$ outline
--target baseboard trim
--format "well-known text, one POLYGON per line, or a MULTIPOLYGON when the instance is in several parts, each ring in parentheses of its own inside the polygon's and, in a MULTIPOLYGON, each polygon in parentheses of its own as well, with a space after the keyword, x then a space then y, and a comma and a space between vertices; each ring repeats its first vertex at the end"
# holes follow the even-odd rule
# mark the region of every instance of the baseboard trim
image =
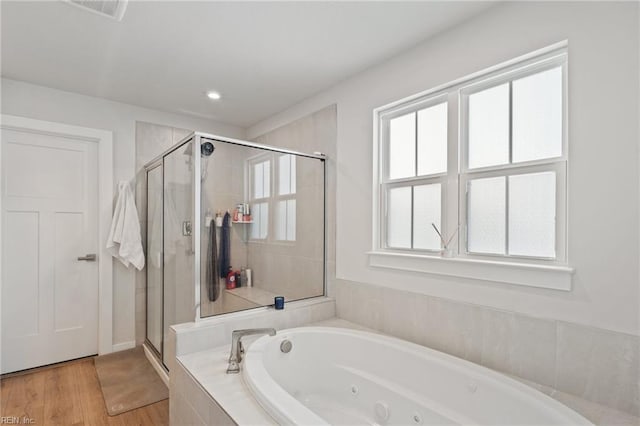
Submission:
POLYGON ((127 341, 129 342, 124 342, 112 345, 112 351, 115 352, 121 351, 129 349, 135 348, 136 344, 135 341, 127 341))

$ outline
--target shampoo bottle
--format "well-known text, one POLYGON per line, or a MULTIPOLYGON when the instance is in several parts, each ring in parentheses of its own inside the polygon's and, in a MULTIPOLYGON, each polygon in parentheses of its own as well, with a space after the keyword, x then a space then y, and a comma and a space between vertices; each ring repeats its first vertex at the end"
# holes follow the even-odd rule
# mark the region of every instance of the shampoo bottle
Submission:
POLYGON ((235 273, 232 268, 233 267, 230 267, 226 279, 226 288, 229 289, 234 289, 236 288, 235 277, 235 273))

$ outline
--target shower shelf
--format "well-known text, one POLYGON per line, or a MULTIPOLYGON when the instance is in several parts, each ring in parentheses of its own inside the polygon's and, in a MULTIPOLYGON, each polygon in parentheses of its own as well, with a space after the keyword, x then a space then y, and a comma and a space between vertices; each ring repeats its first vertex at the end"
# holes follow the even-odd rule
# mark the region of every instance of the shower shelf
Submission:
MULTIPOLYGON (((231 224, 252 224, 255 222, 253 221, 231 221, 231 224)), ((221 225, 216 225, 217 228, 221 228, 223 226, 221 225)))
MULTIPOLYGON (((240 234, 240 238, 243 243, 247 243, 249 239, 249 228, 246 226, 242 226, 238 228, 240 234)), ((231 220, 231 225, 236 225, 234 224, 242 225, 246 225, 251 224, 254 222, 252 221, 235 221, 231 220)))

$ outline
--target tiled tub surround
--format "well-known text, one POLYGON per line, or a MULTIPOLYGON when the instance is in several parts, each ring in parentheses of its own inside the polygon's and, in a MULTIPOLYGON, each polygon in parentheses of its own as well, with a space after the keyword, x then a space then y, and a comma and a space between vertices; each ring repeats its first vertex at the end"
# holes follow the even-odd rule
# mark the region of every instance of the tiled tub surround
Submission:
MULTIPOLYGON (((221 315, 197 322, 181 324, 171 327, 166 349, 169 361, 170 387, 170 413, 172 425, 220 425, 235 424, 225 412, 231 402, 237 401, 236 409, 248 415, 242 418, 245 424, 268 424, 269 416, 264 413, 252 399, 248 400, 238 375, 226 375, 227 364, 232 331, 236 329, 271 327, 278 329, 292 328, 319 322, 335 317, 335 300, 322 297, 287 303, 284 310, 277 311, 272 308, 263 307, 245 311, 221 315), (203 386, 207 384, 205 380, 198 382, 179 360, 194 360, 195 371, 212 367, 215 371, 216 384, 223 384, 232 386, 223 388, 227 399, 218 396, 217 400, 224 405, 225 409, 221 408, 203 386)), ((246 340, 250 342, 260 336, 253 336, 246 340)))
POLYGON ((171 374, 170 399, 170 425, 239 425, 274 425, 278 424, 259 406, 257 401, 250 395, 245 387, 240 375, 227 375, 226 371, 229 354, 229 345, 214 349, 195 353, 179 357, 171 374))
MULTIPOLYGON (((573 395, 624 412, 615 414, 620 419, 624 419, 624 413, 640 417, 640 337, 554 320, 537 318, 477 305, 467 304, 410 292, 337 279, 333 289, 338 317, 402 339, 423 345, 538 384, 542 390, 561 400, 577 399, 573 395)), ((601 416, 612 414, 604 409, 589 405, 593 412, 586 416, 596 423, 612 424, 601 416)))
POLYGON ((335 300, 325 297, 319 297, 310 299, 286 303, 284 310, 276 310, 271 307, 261 307, 249 310, 220 315, 199 321, 175 325, 170 328, 169 339, 165 342, 170 376, 173 370, 176 357, 192 353, 206 350, 230 344, 232 331, 236 329, 271 327, 281 329, 301 326, 335 317, 335 300))
MULTIPOLYGON (((263 425, 276 424, 274 420, 259 406, 244 383, 241 375, 227 375, 226 370, 229 352, 229 343, 216 348, 180 355, 171 374, 171 388, 170 405, 171 425, 189 424, 194 425, 254 425, 258 424, 263 425)), ((636 417, 586 400, 560 391, 554 391, 547 387, 513 376, 514 378, 543 392, 561 402, 596 424, 601 425, 638 425, 640 420, 636 417)), ((374 331, 342 319, 335 318, 308 324, 321 326, 350 328, 374 331)), ((251 336, 247 341, 246 348, 260 336, 251 336)))
MULTIPOLYGON (((242 378, 242 374, 226 374, 230 348, 228 344, 211 349, 178 356, 171 374, 170 415, 171 419, 170 424, 174 426, 186 424, 193 425, 274 425, 278 424, 262 408, 247 389, 242 378)), ((335 318, 323 320, 317 320, 305 325, 334 326, 372 331, 352 323, 335 318)), ((261 336, 249 336, 242 341, 246 349, 261 336)), ((270 326, 266 322, 262 326, 270 326)))

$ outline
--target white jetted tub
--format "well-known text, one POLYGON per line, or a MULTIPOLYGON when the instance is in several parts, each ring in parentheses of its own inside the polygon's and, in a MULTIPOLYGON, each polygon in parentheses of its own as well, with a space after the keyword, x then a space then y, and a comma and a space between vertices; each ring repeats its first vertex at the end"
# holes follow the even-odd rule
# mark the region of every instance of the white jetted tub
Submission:
POLYGON ((515 425, 590 425, 589 421, 552 398, 504 375, 455 357, 418 345, 390 337, 360 331, 326 327, 303 327, 280 331, 273 337, 265 336, 254 342, 247 351, 243 364, 243 378, 260 405, 281 425, 440 425, 447 424, 515 425))

